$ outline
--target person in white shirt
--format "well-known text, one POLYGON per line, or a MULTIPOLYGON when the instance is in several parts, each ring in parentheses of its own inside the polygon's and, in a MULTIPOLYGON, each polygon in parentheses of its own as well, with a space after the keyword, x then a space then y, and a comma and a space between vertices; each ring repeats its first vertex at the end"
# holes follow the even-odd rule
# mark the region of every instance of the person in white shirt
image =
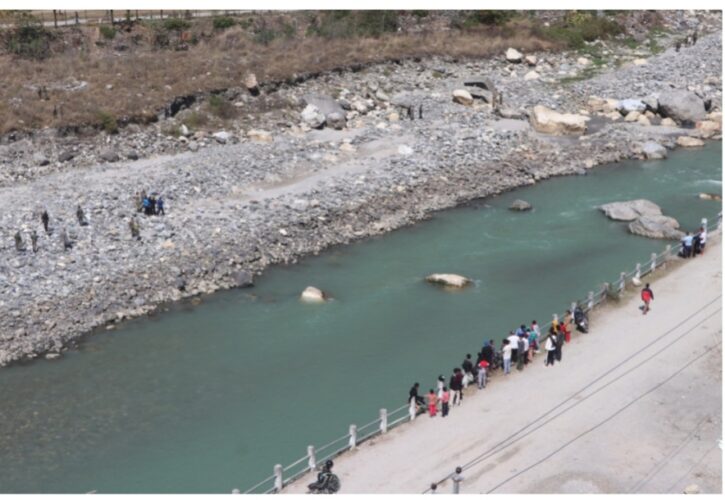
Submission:
POLYGON ((703 226, 702 228, 701 226, 699 235, 700 245, 700 254, 704 254, 705 245, 707 238, 707 231, 703 226))
POLYGON ((510 332, 510 334, 507 338, 511 347, 511 359, 512 363, 516 363, 518 358, 518 336, 514 332, 510 332))
POLYGON ((684 258, 688 258, 692 256, 692 243, 693 237, 688 231, 685 236, 683 236, 681 240, 682 246, 682 255, 684 258))
POLYGON ((557 344, 556 339, 556 334, 552 328, 549 333, 546 339, 545 344, 545 349, 547 352, 547 358, 545 362, 545 366, 553 366, 555 362, 555 352, 557 344))
POLYGON ((512 352, 512 344, 508 339, 504 339, 504 345, 502 351, 502 357, 503 361, 504 373, 506 375, 510 373, 511 366, 512 352))

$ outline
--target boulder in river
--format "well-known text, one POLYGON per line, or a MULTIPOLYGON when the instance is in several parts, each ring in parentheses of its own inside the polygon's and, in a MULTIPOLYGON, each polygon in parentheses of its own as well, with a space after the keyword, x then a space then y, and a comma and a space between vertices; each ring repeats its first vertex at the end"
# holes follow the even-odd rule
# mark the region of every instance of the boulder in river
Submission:
POLYGON ((313 303, 322 303, 326 302, 329 297, 326 293, 321 290, 317 288, 312 286, 308 286, 300 295, 300 300, 304 302, 313 303))
POLYGON ((244 288, 253 286, 253 276, 250 272, 242 270, 243 271, 237 271, 232 274, 232 278, 236 287, 244 288))
POLYGON ((667 149, 660 144, 652 141, 648 141, 642 145, 642 152, 646 159, 663 159, 667 158, 667 149))
POLYGON ((529 203, 523 200, 518 199, 513 202, 509 208, 510 210, 515 211, 527 211, 532 209, 532 205, 529 203))
POLYGON ((425 278, 427 282, 435 284, 443 285, 449 287, 461 288, 466 286, 471 283, 470 279, 460 275, 454 274, 447 274, 431 274, 425 278))
POLYGON ((671 217, 660 215, 646 215, 640 217, 628 225, 629 233, 656 239, 669 239, 678 240, 682 238, 683 232, 678 230, 679 224, 677 220, 671 217))
POLYGON ((643 199, 637 199, 637 200, 614 202, 602 205, 599 208, 606 216, 613 220, 622 221, 633 221, 642 216, 661 216, 662 212, 660 207, 651 201, 643 199))
POLYGON ((658 98, 659 107, 659 111, 662 116, 671 118, 680 123, 693 123, 705 119, 706 115, 705 105, 702 99, 695 94, 686 90, 672 90, 661 93, 658 98))
POLYGON ((700 193, 698 196, 700 199, 712 201, 722 201, 722 196, 714 193, 700 193))
POLYGON ((704 142, 700 139, 694 137, 686 136, 681 136, 677 138, 676 142, 678 146, 690 148, 688 147, 700 147, 704 146, 704 142))
POLYGON ((547 134, 555 135, 584 134, 587 128, 587 123, 591 118, 582 115, 574 114, 565 114, 559 113, 542 105, 538 105, 534 107, 530 117, 531 124, 536 131, 547 134))

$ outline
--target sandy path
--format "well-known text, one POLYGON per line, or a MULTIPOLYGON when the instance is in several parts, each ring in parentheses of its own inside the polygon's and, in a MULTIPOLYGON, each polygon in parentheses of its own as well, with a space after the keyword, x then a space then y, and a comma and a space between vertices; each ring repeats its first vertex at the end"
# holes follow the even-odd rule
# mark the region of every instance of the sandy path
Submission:
MULTIPOLYGON (((471 387, 462 406, 454 408, 447 419, 421 416, 411 425, 404 425, 337 458, 335 468, 343 483, 342 493, 421 493, 434 481, 443 479, 457 466, 471 462, 511 435, 507 443, 464 471, 463 493, 540 493, 575 493, 680 492, 687 484, 697 484, 701 492, 721 493, 721 392, 721 247, 713 241, 706 255, 680 265, 652 283, 656 298, 652 312, 644 317, 638 310, 638 294, 632 293, 618 305, 609 305, 592 316, 592 332, 588 335, 575 334, 571 343, 564 348, 562 364, 546 368, 541 353, 523 374, 515 371, 505 378, 498 374, 483 392, 471 387)), ((303 492, 311 477, 307 475, 285 490, 294 493, 303 492)), ((439 486, 440 493, 452 491, 448 480, 439 486)))

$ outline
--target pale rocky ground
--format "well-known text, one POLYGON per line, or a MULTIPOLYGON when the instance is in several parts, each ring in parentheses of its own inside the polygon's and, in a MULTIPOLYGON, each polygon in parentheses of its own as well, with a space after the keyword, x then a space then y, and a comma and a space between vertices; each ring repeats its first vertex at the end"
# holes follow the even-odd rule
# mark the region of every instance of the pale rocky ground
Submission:
MULTIPOLYGON (((93 327, 113 328, 116 322, 153 311, 163 303, 249 283, 253 275, 276 263, 290 263, 331 246, 386 232, 428 217, 430 212, 560 175, 584 174, 595 165, 642 156, 643 144, 653 142, 672 149, 680 135, 700 135, 700 130, 650 124, 615 122, 593 114, 586 136, 547 136, 533 130, 523 113, 536 103, 571 113, 587 107, 590 94, 612 99, 646 98, 652 91, 670 88, 687 89, 711 100, 714 111, 722 107, 721 33, 716 32, 677 52, 671 47, 638 66, 631 62, 600 68, 602 75, 568 84, 561 79, 583 74, 586 65, 577 68, 578 53, 539 54, 540 80, 524 80, 525 64, 508 64, 503 57, 470 62, 435 60, 378 65, 360 72, 325 75, 287 90, 287 98, 298 103, 301 96, 337 88, 351 103, 364 103, 365 112, 350 113, 345 130, 308 130, 300 120, 301 104, 263 143, 249 138, 245 130, 231 130, 225 146, 208 137, 183 139, 198 152, 96 164, 95 148, 75 143, 79 159, 88 151, 88 163, 51 161, 47 166, 34 166, 27 161, 46 145, 61 154, 66 146, 52 139, 36 144, 22 141, 1 147, 0 192, 0 365, 46 353, 56 356, 93 327), (450 95, 470 77, 490 77, 501 90, 512 118, 501 118, 486 104, 463 105, 453 102, 450 95), (167 217, 139 217, 142 241, 132 240, 127 222, 134 211, 134 195, 142 189, 165 194, 167 217), (19 230, 28 246, 32 229, 39 233, 39 252, 16 253, 12 237, 19 230), (423 119, 405 120, 398 100, 423 105, 423 119), (38 217, 44 208, 50 213, 53 235, 45 236, 38 217), (64 253, 58 233, 65 227, 75 245, 64 253), (83 207, 91 225, 79 227, 74 214, 77 204, 83 207)), ((124 136, 107 139, 122 158, 127 144, 124 136)), ((170 138, 145 135, 145 140, 162 143, 170 138)))
MULTIPOLYGON (((506 444, 463 473, 462 493, 681 493, 687 486, 696 485, 700 493, 722 493, 722 356, 722 249, 719 236, 712 239, 705 255, 686 262, 675 261, 651 278, 655 297, 649 315, 640 314, 638 291, 632 291, 620 302, 600 308, 590 318, 590 334, 574 333, 572 342, 564 347, 562 364, 545 368, 543 351, 521 374, 515 370, 507 377, 497 374, 485 389, 469 388, 460 407, 454 407, 447 418, 423 416, 334 459, 335 471, 342 481, 342 493, 422 493, 434 481, 442 480, 458 466, 466 464, 506 439, 506 444), (522 473, 511 481, 503 482, 517 473, 522 473)), ((303 493, 313 478, 308 474, 283 490, 288 493, 303 493)), ((451 480, 444 481, 437 491, 451 493, 451 480)))

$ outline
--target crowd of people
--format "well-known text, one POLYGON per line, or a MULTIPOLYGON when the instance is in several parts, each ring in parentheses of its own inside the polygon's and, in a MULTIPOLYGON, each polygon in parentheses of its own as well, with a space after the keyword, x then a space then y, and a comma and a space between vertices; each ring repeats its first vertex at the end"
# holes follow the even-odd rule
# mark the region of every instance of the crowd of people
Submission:
POLYGON ((707 232, 704 227, 700 227, 698 231, 694 234, 687 232, 681 239, 681 248, 678 254, 680 257, 687 258, 695 257, 696 255, 704 253, 705 246, 707 239, 707 232))
POLYGON ((165 215, 164 206, 164 199, 160 194, 154 193, 148 195, 144 189, 141 193, 137 193, 137 201, 136 206, 137 212, 143 212, 146 216, 157 215, 165 215))
POLYGON ((504 375, 509 375, 513 366, 519 371, 523 371, 543 349, 546 353, 545 366, 553 366, 562 360, 563 346, 571 341, 571 334, 574 327, 586 334, 585 317, 583 311, 578 306, 574 313, 568 310, 561 321, 556 315, 544 337, 536 320, 532 321, 530 326, 521 325, 502 340, 498 348, 493 339, 485 341, 474 361, 472 354, 466 354, 460 367, 455 367, 447 382, 443 375, 438 376, 436 389, 431 388, 424 396, 420 394, 420 385, 417 381, 409 391, 408 404, 415 409, 416 414, 427 412, 431 418, 440 415, 444 418, 449 414, 451 407, 460 405, 463 398, 463 390, 475 383, 480 391, 485 388, 489 380, 490 374, 501 369, 504 375))

